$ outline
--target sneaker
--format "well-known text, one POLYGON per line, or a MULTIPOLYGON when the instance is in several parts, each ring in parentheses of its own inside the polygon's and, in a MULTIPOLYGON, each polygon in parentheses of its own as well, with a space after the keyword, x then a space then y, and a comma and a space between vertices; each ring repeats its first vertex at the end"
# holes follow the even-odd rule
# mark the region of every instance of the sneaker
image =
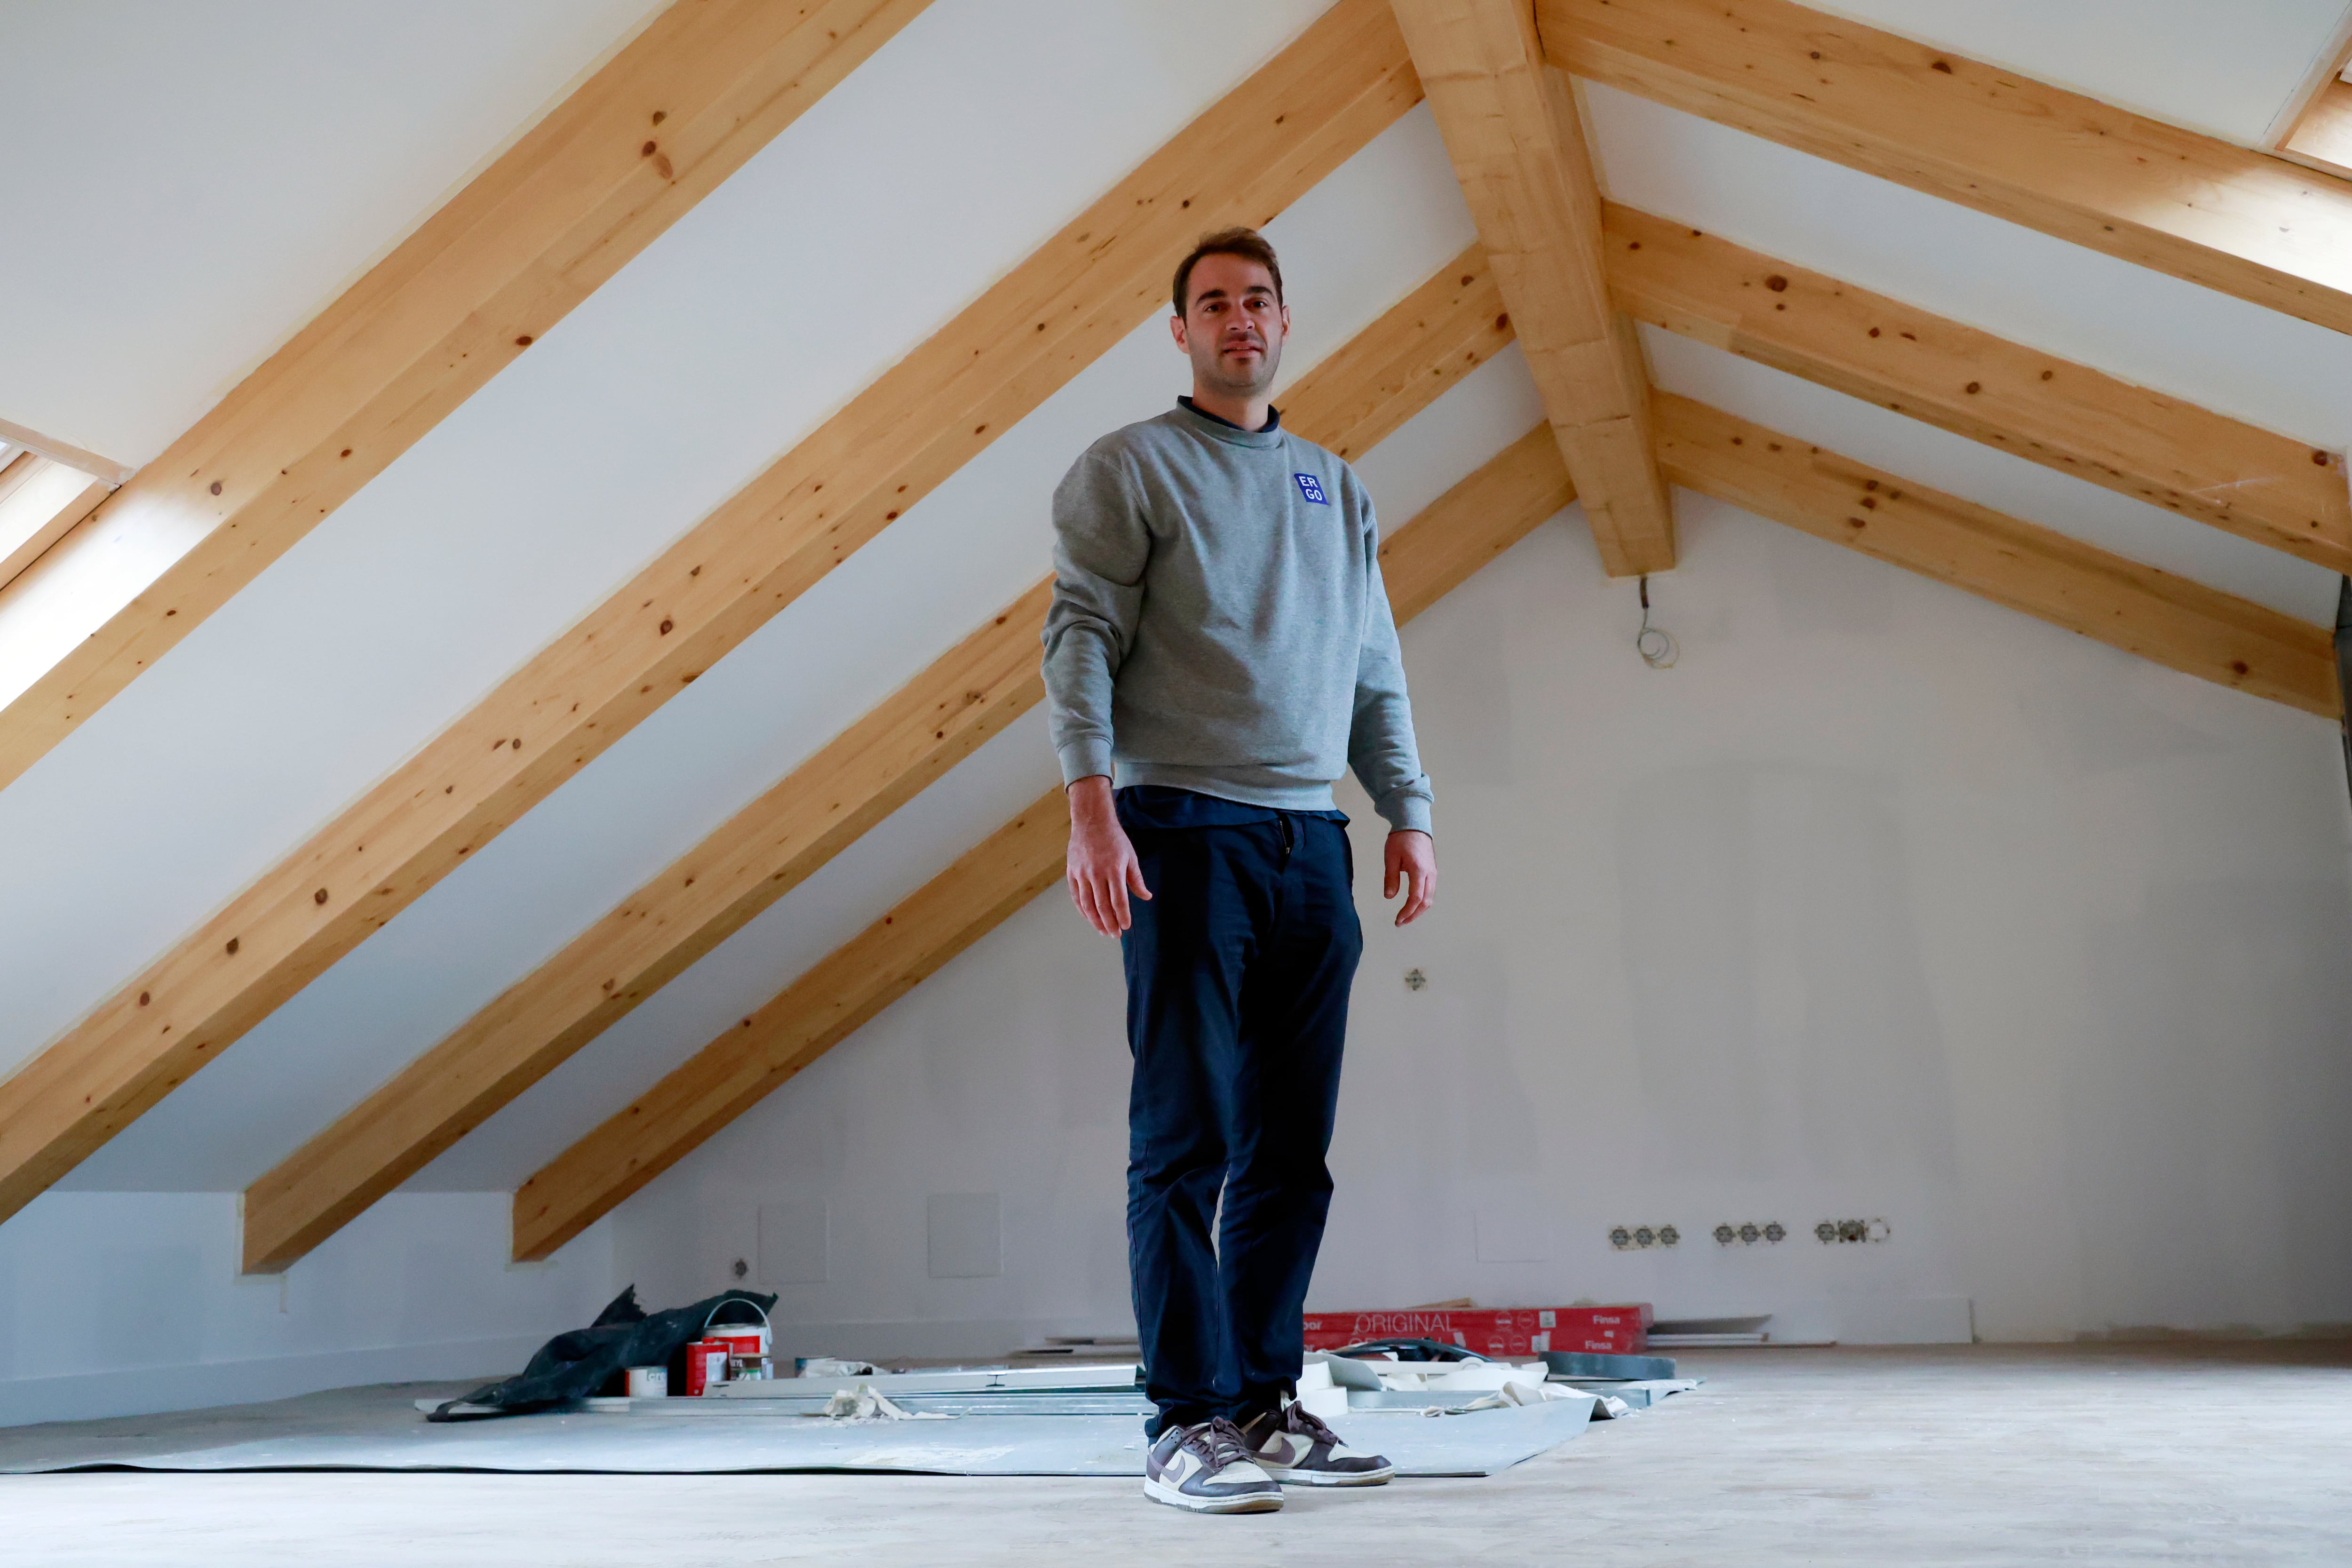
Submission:
POLYGON ((1253 1460, 1238 1429, 1223 1417, 1193 1426, 1168 1427, 1151 1443, 1146 1454, 1144 1492, 1154 1500, 1190 1510, 1214 1513, 1278 1510, 1284 1501, 1278 1484, 1253 1460))
POLYGON ((1322 1486, 1365 1486, 1383 1484, 1394 1477, 1394 1466, 1384 1457, 1361 1453, 1348 1447, 1328 1426, 1295 1401, 1280 1410, 1264 1412, 1241 1428, 1243 1439, 1260 1469, 1278 1482, 1322 1486))

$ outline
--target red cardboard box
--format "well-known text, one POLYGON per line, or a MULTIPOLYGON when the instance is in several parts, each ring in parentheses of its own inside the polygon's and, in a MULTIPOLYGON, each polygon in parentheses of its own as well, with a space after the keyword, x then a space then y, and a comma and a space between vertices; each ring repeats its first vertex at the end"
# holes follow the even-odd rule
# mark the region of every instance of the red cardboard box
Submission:
POLYGON ((1332 1351, 1369 1341, 1391 1338, 1424 1338, 1453 1343, 1489 1356, 1527 1356, 1545 1350, 1609 1354, 1643 1353, 1652 1310, 1646 1303, 1620 1306, 1492 1309, 1424 1309, 1307 1313, 1305 1318, 1306 1349, 1332 1351))

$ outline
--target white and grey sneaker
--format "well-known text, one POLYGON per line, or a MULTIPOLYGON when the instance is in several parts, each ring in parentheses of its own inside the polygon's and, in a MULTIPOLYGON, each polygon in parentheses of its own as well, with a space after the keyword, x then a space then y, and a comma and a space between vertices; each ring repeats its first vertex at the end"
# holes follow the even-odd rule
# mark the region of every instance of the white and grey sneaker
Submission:
POLYGON ((1278 1510, 1284 1501, 1278 1484, 1252 1459, 1239 1429, 1222 1417, 1190 1426, 1169 1426, 1150 1445, 1145 1460, 1144 1493, 1154 1500, 1190 1510, 1214 1513, 1278 1510))
POLYGON ((1258 1467, 1277 1482, 1320 1486, 1365 1486, 1383 1484, 1392 1479, 1395 1467, 1384 1457, 1361 1453, 1347 1447, 1328 1426, 1295 1401, 1280 1410, 1262 1413, 1241 1429, 1243 1438, 1258 1467))

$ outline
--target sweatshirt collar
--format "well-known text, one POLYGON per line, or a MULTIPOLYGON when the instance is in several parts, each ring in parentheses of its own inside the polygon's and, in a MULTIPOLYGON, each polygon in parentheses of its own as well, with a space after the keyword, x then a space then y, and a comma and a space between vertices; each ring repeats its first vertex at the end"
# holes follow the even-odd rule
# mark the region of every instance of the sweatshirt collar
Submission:
POLYGON ((1178 403, 1181 417, 1192 428, 1202 434, 1232 445, 1250 447, 1267 448, 1282 446, 1284 435, 1281 429, 1279 410, 1270 407, 1267 424, 1257 431, 1245 430, 1232 422, 1199 408, 1188 395, 1180 395, 1178 403))

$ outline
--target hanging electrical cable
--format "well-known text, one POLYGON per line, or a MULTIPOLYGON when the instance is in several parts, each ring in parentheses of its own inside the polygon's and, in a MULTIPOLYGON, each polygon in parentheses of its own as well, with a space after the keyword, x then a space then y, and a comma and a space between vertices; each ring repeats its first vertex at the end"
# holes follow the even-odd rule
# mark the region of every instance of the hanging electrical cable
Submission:
POLYGON ((2339 694, 2345 699, 2346 711, 2343 727, 2347 778, 2347 784, 2352 784, 2352 574, 2340 578, 2339 598, 2333 639, 2339 677, 2339 694))
POLYGON ((1635 647, 1642 658, 1654 669, 1672 668, 1679 656, 1678 643, 1673 636, 1662 628, 1652 626, 1650 619, 1651 607, 1647 575, 1643 574, 1639 580, 1640 601, 1643 613, 1642 626, 1635 640, 1635 647))

